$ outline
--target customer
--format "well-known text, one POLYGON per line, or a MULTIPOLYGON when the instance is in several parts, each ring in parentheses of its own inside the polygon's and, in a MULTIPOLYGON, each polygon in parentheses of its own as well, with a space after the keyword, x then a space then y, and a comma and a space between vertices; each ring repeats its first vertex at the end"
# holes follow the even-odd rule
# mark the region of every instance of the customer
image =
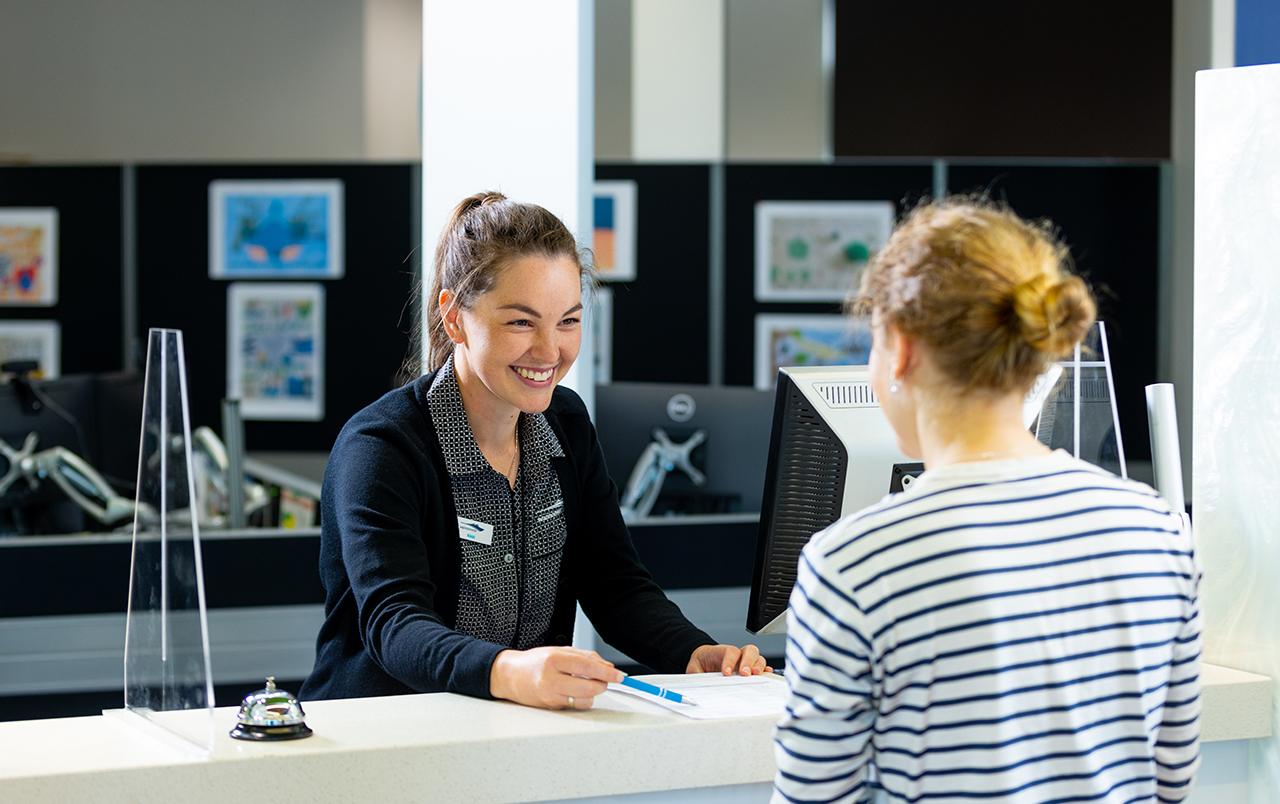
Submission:
POLYGON ((560 220, 541 207, 511 201, 496 193, 482 193, 460 202, 437 246, 427 314, 431 373, 387 395, 353 417, 337 439, 325 473, 322 496, 321 577, 328 594, 315 667, 300 692, 303 700, 446 690, 552 708, 585 708, 621 674, 594 652, 569 648, 578 603, 606 641, 659 672, 759 673, 767 669, 756 648, 721 645, 687 621, 642 566, 620 515, 618 499, 587 411, 576 395, 558 387, 580 349, 583 284, 589 280, 573 237, 560 220))
POLYGON ((792 695, 776 731, 776 801, 1119 802, 1178 801, 1188 794, 1198 763, 1200 626, 1197 597, 1198 566, 1182 522, 1148 486, 1125 480, 1040 444, 1021 423, 1021 402, 1035 379, 1056 357, 1069 354, 1093 322, 1095 307, 1083 282, 1065 271, 1066 251, 1046 226, 1026 223, 1003 207, 979 200, 950 198, 911 212, 868 268, 856 306, 872 320, 871 384, 905 454, 922 459, 927 469, 908 490, 841 520, 815 536, 803 551, 790 604, 786 675, 792 695))

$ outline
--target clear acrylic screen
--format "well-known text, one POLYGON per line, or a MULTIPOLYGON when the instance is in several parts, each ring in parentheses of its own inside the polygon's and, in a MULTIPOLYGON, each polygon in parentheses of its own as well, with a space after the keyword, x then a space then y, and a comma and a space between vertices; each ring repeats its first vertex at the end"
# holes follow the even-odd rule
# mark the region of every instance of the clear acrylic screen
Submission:
POLYGON ((137 496, 140 514, 135 523, 125 657, 125 706, 206 751, 212 750, 212 690, 198 525, 192 518, 193 489, 191 478, 192 457, 181 331, 152 329, 149 337, 137 496))
POLYGON ((1127 476, 1121 433, 1116 412, 1114 389, 1104 324, 1100 322, 1092 327, 1081 345, 1078 364, 1075 360, 1062 360, 1063 375, 1049 395, 1033 428, 1038 440, 1054 449, 1062 449, 1086 461, 1120 476, 1127 476), (1079 438, 1077 443, 1077 414, 1079 423, 1079 438))

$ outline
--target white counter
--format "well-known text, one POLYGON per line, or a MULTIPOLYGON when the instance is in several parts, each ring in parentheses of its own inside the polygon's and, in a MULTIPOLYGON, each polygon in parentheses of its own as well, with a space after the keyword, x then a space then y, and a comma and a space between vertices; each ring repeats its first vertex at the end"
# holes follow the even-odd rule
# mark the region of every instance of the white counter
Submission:
MULTIPOLYGON (((31 802, 131 804, 235 801, 239 804, 305 802, 528 802, 752 784, 750 800, 765 792, 774 772, 771 736, 773 716, 721 721, 692 721, 672 713, 625 711, 629 704, 578 712, 540 710, 444 693, 307 703, 307 721, 317 734, 300 741, 264 744, 235 741, 228 736, 236 709, 216 709, 217 738, 211 758, 186 756, 122 721, 122 714, 0 724, 0 800, 8 804, 31 802)), ((1270 734, 1271 686, 1268 678, 1212 666, 1204 667, 1204 740, 1243 740, 1270 734)))

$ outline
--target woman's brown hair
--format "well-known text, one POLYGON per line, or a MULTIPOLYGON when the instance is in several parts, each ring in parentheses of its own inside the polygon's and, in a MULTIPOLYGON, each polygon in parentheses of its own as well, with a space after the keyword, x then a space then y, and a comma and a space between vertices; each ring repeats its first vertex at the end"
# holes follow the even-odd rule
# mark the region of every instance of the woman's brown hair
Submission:
POLYGON ((1029 223, 1006 207, 978 197, 950 197, 917 207, 900 222, 885 247, 873 258, 851 307, 854 312, 872 313, 925 345, 943 372, 961 389, 1026 390, 1053 360, 1070 353, 1095 320, 1096 305, 1085 283, 1068 269, 1069 254, 1047 222, 1029 223))
MULTIPOLYGON (((552 259, 567 258, 576 266, 585 285, 593 288, 594 282, 589 266, 589 252, 580 250, 572 234, 560 219, 541 206, 513 201, 496 192, 482 192, 466 198, 455 207, 441 233, 435 253, 428 294, 425 298, 425 334, 427 342, 426 370, 433 370, 442 366, 453 351, 454 344, 447 335, 438 301, 442 290, 451 290, 456 303, 462 310, 471 309, 476 300, 491 289, 502 270, 519 258, 536 255, 552 259)), ((423 317, 419 317, 411 337, 411 351, 401 370, 400 379, 407 383, 423 373, 422 357, 423 317)), ((421 294, 421 281, 413 292, 421 294)))

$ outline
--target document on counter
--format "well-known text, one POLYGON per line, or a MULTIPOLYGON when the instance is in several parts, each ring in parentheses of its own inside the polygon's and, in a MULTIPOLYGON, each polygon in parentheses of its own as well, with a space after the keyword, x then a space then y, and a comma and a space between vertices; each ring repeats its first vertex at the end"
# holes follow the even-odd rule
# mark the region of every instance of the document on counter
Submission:
POLYGON ((609 684, 609 692, 625 696, 629 700, 639 700, 693 719, 722 719, 781 715, 787 698, 788 686, 782 677, 770 674, 749 677, 733 676, 726 677, 716 673, 698 674, 641 675, 642 680, 691 698, 697 702, 696 706, 673 702, 648 694, 632 690, 619 684, 609 684))

